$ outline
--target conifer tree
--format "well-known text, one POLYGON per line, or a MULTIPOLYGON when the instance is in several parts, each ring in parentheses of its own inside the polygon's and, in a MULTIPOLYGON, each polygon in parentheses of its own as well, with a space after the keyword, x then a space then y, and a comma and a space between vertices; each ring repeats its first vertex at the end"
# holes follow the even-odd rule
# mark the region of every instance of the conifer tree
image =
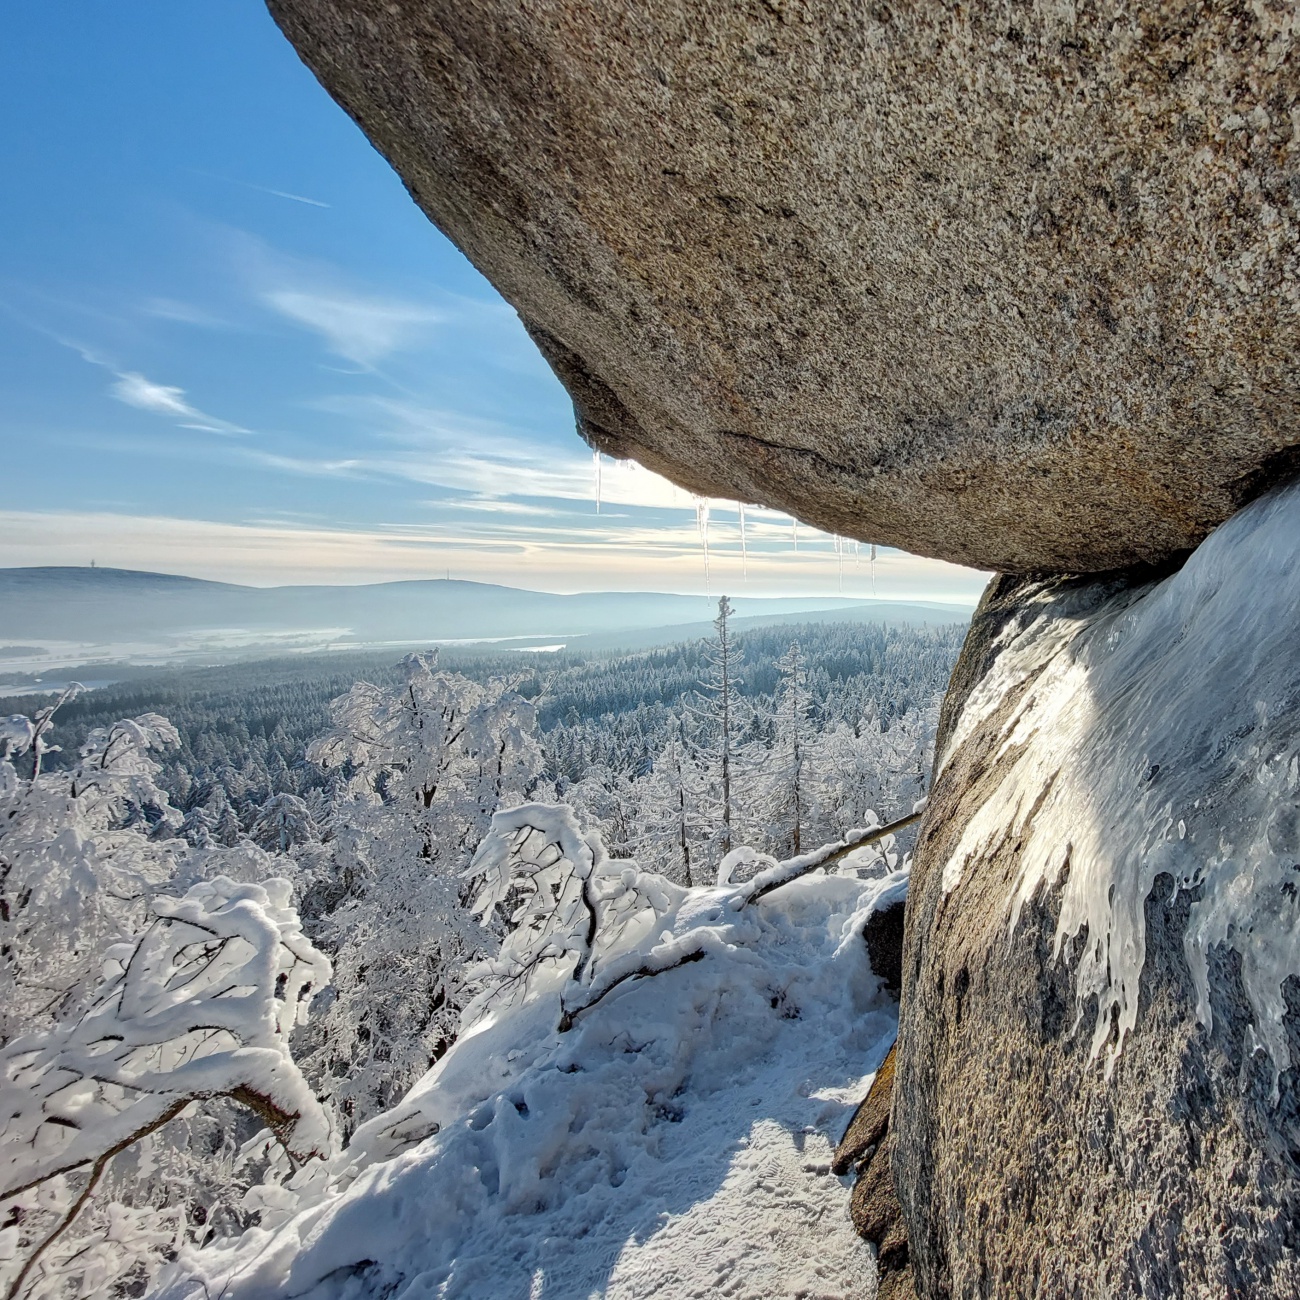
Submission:
POLYGON ((738 673, 744 655, 731 630, 730 621, 734 611, 729 598, 724 594, 719 600, 714 635, 702 648, 703 677, 690 713, 699 726, 696 748, 715 784, 718 824, 715 840, 719 858, 725 857, 735 845, 734 834, 737 810, 734 790, 738 725, 738 673))
POLYGON ((800 645, 796 639, 776 664, 779 677, 773 714, 774 738, 764 771, 763 810, 770 824, 769 834, 774 852, 798 855, 801 851, 811 809, 811 770, 810 701, 805 663, 800 645))

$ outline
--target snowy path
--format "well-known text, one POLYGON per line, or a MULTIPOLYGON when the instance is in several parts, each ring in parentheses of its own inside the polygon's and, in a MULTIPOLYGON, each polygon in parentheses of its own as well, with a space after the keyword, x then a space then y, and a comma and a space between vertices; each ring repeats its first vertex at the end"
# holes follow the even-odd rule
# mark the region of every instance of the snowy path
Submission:
POLYGON ((395 1111, 361 1131, 331 1193, 271 1231, 255 1230, 233 1246, 188 1254, 163 1282, 166 1300, 313 1296, 313 1300, 586 1300, 674 1300, 695 1297, 828 1300, 875 1296, 873 1252, 854 1234, 848 1216, 848 1182, 829 1174, 831 1152, 896 1031, 896 1008, 871 973, 860 931, 864 910, 902 883, 812 876, 776 892, 733 924, 734 945, 688 966, 627 986, 588 1013, 570 1033, 558 1035, 549 998, 528 1005, 461 1041, 395 1111), (439 1133, 389 1158, 393 1130, 417 1136, 437 1123, 439 1133))
MULTIPOLYGON (((612 1300, 642 1300, 716 1296, 742 1300, 770 1300, 774 1297, 802 1297, 813 1300, 875 1295, 875 1266, 872 1252, 847 1224, 845 1188, 829 1174, 830 1157, 838 1131, 827 1133, 824 1123, 828 1106, 790 1097, 786 1118, 757 1120, 731 1158, 719 1189, 668 1220, 644 1242, 625 1244, 612 1271, 605 1294, 612 1300), (796 1126, 810 1114, 824 1124, 796 1126)), ((735 1097, 736 1106, 760 1107, 762 1097, 735 1097)), ((843 1102, 833 1102, 835 1119, 843 1114, 843 1102)), ((857 1101, 865 1086, 845 1091, 857 1101)))

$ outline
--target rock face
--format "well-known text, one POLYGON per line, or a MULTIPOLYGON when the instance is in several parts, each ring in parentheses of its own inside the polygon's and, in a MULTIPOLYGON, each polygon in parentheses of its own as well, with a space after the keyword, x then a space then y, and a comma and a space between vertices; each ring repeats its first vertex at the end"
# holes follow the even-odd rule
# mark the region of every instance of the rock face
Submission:
POLYGON ((877 1300, 916 1300, 909 1257, 906 1226, 892 1177, 893 1141, 889 1131, 897 1053, 896 1043, 877 1071, 866 1098, 857 1109, 835 1153, 832 1170, 839 1177, 853 1171, 856 1178, 849 1208, 856 1231, 876 1247, 877 1277, 877 1300))
POLYGON ((597 448, 641 461, 697 492, 777 505, 828 531, 1003 572, 1097 571, 1183 552, 1289 466, 1300 435, 1297 370, 1297 53, 1290 5, 911 3, 816 0, 270 0, 271 11, 312 69, 402 175, 415 199, 514 305, 574 399, 582 432, 597 448))
POLYGON ((905 1214, 918 1293, 925 1297, 1296 1297, 1300 1283, 1300 706, 1300 487, 1261 499, 1223 526, 1172 577, 995 582, 976 621, 945 712, 941 770, 921 829, 909 900, 891 1137, 894 1179, 905 1214))

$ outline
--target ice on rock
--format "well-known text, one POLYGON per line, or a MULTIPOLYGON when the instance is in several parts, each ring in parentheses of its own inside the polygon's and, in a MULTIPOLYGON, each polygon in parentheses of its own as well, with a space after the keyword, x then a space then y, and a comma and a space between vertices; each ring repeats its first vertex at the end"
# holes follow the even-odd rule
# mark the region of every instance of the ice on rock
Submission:
POLYGON ((703 497, 696 497, 695 501, 697 525, 704 565, 706 592, 711 588, 709 528, 710 518, 710 499, 703 497))
POLYGON ((1253 1011, 1252 1044, 1270 1053, 1275 1074, 1291 1065, 1283 1027, 1283 982, 1300 971, 1300 531, 1300 484, 1256 500, 1212 534, 1179 571, 1161 582, 1098 599, 1087 588, 1025 595, 1026 616, 1006 629, 995 666, 969 698, 943 760, 1026 685, 1000 732, 1001 783, 972 819, 944 870, 943 889, 958 890, 967 864, 1004 835, 1022 838, 1021 871, 1009 903, 1010 943, 1022 908, 1042 887, 1064 881, 1055 951, 1087 930, 1075 975, 1078 1005, 1098 996, 1091 1053, 1106 1052, 1109 1071, 1137 1020, 1139 982, 1146 956, 1144 905, 1158 875, 1168 872, 1179 889, 1197 889, 1184 941, 1202 1023, 1210 1027, 1213 1017, 1207 957, 1212 946, 1224 943, 1241 955, 1243 985, 1253 1011))

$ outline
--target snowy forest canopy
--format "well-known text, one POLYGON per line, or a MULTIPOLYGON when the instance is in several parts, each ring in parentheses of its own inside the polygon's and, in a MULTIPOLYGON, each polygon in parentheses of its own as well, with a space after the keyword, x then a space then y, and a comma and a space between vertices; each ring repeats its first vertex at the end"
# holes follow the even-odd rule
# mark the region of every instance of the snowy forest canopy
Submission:
POLYGON ((893 869, 907 848, 906 836, 853 850, 872 827, 909 813, 927 789, 936 710, 965 629, 818 624, 762 628, 734 638, 723 616, 712 640, 630 655, 416 655, 393 664, 300 660, 173 674, 89 693, 0 702, 0 891, 0 1142, 8 1168, 0 1188, 0 1274, 11 1297, 136 1294, 181 1247, 277 1223, 325 1174, 327 1158, 396 1105, 467 1024, 529 993, 540 974, 587 990, 617 983, 619 945, 652 915, 675 913, 692 886, 734 885, 739 907, 786 878, 841 859, 839 870, 893 869))
MULTIPOLYGON (((243 834, 250 831, 261 805, 274 793, 296 794, 318 808, 330 778, 306 758, 307 745, 330 723, 329 702, 362 678, 381 686, 396 684, 402 674, 392 655, 369 653, 296 657, 215 668, 161 671, 86 693, 59 709, 58 753, 46 761, 56 767, 70 763, 91 730, 146 711, 162 713, 177 729, 179 742, 159 755, 159 784, 184 813, 199 807, 219 818, 228 803, 243 834)), ((681 704, 699 685, 703 642, 694 642, 630 654, 488 654, 442 649, 441 665, 476 680, 498 677, 517 682, 518 694, 535 702, 550 780, 581 781, 594 767, 626 778, 645 774, 671 731, 681 704)), ((769 730, 780 657, 796 639, 805 652, 811 724, 818 732, 843 722, 855 727, 875 718, 887 730, 893 719, 927 707, 944 688, 964 635, 964 624, 930 627, 818 622, 746 630, 737 691, 769 730)), ((0 699, 0 714, 31 714, 49 701, 45 695, 16 695, 0 699)))

